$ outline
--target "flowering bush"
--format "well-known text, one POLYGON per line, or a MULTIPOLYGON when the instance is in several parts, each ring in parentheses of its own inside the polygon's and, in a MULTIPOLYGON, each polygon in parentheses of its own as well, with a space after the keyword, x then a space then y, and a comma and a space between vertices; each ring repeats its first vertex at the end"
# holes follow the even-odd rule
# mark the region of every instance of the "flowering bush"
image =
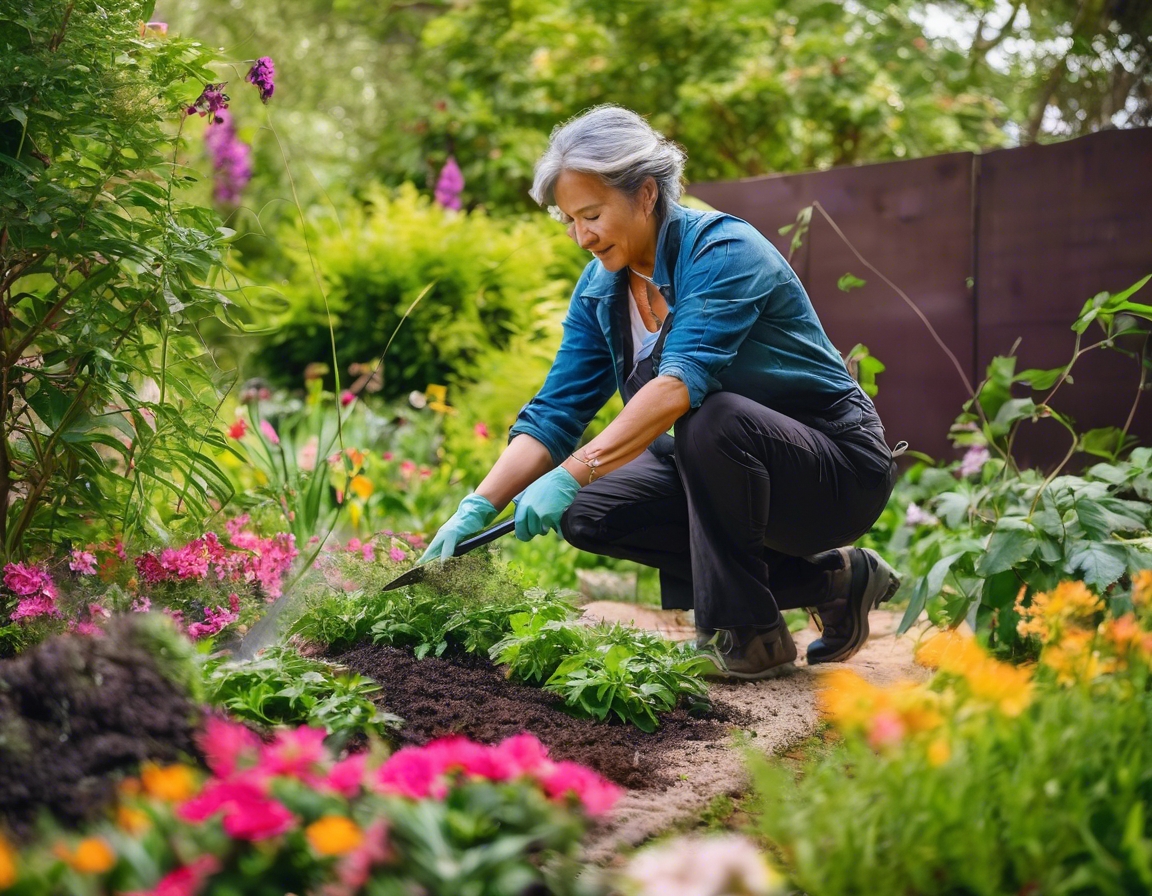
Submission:
POLYGON ((549 760, 546 749, 529 733, 490 747, 455 737, 401 750, 379 764, 360 753, 337 760, 323 747, 324 731, 306 728, 285 732, 263 745, 244 727, 217 719, 208 721, 200 743, 211 773, 205 778, 187 765, 145 766, 139 778, 124 781, 114 819, 74 835, 51 835, 19 855, 0 842, 0 890, 17 894, 89 893, 106 888, 125 893, 192 894, 213 892, 354 894, 461 893, 518 893, 547 882, 549 893, 574 893, 579 868, 573 856, 587 819, 610 810, 618 789, 581 766, 549 760))
POLYGON ((0 593, 0 617, 19 626, 5 641, 28 643, 65 628, 83 634, 96 634, 100 623, 114 613, 143 612, 153 609, 165 611, 193 640, 214 636, 231 627, 250 624, 263 613, 262 605, 281 597, 285 577, 298 554, 292 535, 280 533, 266 538, 251 531, 247 515, 225 522, 225 541, 213 531, 179 546, 139 554, 130 560, 120 540, 72 550, 66 563, 46 564, 10 563, 3 567, 3 589, 0 593))
POLYGON ((620 876, 619 886, 626 896, 783 896, 787 891, 782 877, 768 862, 752 842, 738 835, 703 837, 680 837, 640 852, 628 864, 620 876))
POLYGON ((1020 636, 1036 642, 1040 660, 1035 666, 1017 666, 994 659, 972 637, 949 631, 925 641, 917 652, 918 661, 937 671, 931 681, 876 687, 845 670, 827 675, 821 706, 844 737, 841 746, 806 768, 798 783, 783 769, 754 761, 762 830, 780 847, 797 885, 812 896, 868 892, 973 894, 1147 892, 1152 885, 1147 857, 1152 851, 1152 781, 1146 773, 1152 765, 1152 612, 1152 572, 1139 574, 1128 602, 1130 613, 1107 616, 1103 601, 1081 582, 1065 582, 1020 604, 1020 636))

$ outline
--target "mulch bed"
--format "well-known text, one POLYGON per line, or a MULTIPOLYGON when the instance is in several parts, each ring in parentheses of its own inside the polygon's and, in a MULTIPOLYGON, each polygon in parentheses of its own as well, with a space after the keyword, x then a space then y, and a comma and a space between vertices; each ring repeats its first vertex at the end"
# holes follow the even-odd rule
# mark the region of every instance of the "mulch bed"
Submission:
POLYGON ((383 685, 377 701, 406 721, 396 737, 401 744, 420 745, 443 735, 458 734, 489 744, 528 730, 548 746, 553 759, 574 761, 589 766, 616 783, 633 790, 664 787, 671 783, 662 769, 663 751, 687 741, 715 741, 727 736, 730 720, 714 709, 696 719, 681 708, 663 717, 661 727, 651 735, 621 723, 601 723, 568 715, 559 698, 539 688, 507 680, 499 668, 479 657, 426 658, 418 661, 409 651, 389 647, 369 646, 328 658, 383 685))

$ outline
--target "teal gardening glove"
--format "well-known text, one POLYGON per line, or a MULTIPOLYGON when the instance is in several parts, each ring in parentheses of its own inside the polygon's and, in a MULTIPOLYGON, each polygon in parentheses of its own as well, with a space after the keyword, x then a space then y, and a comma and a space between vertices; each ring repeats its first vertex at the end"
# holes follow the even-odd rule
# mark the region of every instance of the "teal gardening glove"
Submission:
POLYGON ((515 530, 518 540, 527 541, 552 529, 559 531, 560 518, 573 502, 580 488, 575 478, 562 467, 557 467, 534 482, 525 490, 518 500, 515 513, 515 530))
POLYGON ((465 496, 457 510, 437 532, 430 545, 420 559, 418 564, 423 564, 431 560, 438 559, 442 562, 453 556, 459 541, 485 528, 497 515, 496 508, 485 498, 475 493, 465 496))

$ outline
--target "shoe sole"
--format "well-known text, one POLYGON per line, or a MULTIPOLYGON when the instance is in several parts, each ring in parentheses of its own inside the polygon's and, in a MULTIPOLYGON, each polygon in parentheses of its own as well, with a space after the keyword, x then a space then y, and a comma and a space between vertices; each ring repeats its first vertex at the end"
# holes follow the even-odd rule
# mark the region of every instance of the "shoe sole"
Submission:
POLYGON ((719 669, 715 672, 709 672, 702 674, 705 679, 716 681, 732 680, 753 681, 767 680, 785 676, 796 672, 796 666, 793 661, 758 672, 752 673, 742 673, 719 669))
MULTIPOLYGON (((900 587, 900 580, 894 570, 872 549, 861 549, 858 554, 873 558, 875 565, 875 570, 869 577, 867 584, 854 608, 857 618, 857 637, 851 640, 835 653, 815 659, 808 657, 809 665, 832 662, 842 662, 850 658, 861 649, 868 639, 870 632, 868 617, 869 612, 891 599, 900 587)), ((866 558, 862 562, 869 563, 866 558)))

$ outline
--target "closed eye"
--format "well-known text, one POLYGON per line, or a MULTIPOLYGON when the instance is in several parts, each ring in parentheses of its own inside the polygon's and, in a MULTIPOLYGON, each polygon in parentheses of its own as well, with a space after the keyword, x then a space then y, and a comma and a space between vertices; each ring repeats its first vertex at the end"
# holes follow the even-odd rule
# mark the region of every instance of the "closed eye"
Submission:
POLYGON ((594 221, 598 219, 600 215, 596 214, 598 215, 590 216, 585 216, 585 220, 590 221, 594 221))

